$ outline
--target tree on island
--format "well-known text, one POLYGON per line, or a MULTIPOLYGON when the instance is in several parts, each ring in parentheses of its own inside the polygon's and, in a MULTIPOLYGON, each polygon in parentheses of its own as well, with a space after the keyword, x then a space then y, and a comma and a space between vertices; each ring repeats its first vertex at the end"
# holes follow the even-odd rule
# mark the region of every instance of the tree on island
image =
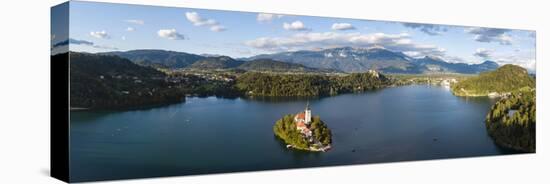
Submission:
MULTIPOLYGON (((273 130, 276 136, 282 140, 287 144, 297 149, 304 150, 311 150, 310 147, 316 147, 315 142, 309 142, 299 130, 297 130, 293 115, 289 114, 278 120, 274 125, 273 130)), ((321 120, 319 116, 313 117, 309 128, 313 131, 312 135, 314 140, 317 140, 324 146, 330 145, 332 141, 331 138, 331 132, 325 123, 321 120)))
POLYGON ((536 104, 535 91, 524 91, 515 93, 508 97, 500 100, 495 104, 492 107, 486 118, 486 126, 489 134, 497 144, 504 147, 526 152, 535 152, 536 148, 536 104))
POLYGON ((331 132, 329 128, 326 125, 320 118, 319 116, 316 116, 312 118, 312 121, 310 127, 313 131, 313 136, 318 140, 324 145, 332 144, 331 135, 332 137, 331 132))

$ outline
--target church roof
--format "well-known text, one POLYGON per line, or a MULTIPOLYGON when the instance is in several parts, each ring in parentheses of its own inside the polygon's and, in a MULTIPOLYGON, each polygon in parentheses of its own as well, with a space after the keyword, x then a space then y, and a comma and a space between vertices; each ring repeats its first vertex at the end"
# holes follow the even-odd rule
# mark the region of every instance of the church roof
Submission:
POLYGON ((305 118, 305 112, 301 112, 301 113, 296 114, 295 118, 297 119, 301 119, 304 120, 305 118))

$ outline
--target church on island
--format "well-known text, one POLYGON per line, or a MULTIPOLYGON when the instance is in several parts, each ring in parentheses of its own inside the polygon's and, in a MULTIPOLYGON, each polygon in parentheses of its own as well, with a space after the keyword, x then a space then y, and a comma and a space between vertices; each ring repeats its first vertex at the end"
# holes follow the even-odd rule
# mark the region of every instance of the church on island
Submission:
POLYGON ((313 141, 312 136, 312 132, 309 128, 310 123, 311 125, 311 120, 312 116, 310 107, 309 106, 309 102, 308 102, 305 110, 299 113, 294 116, 294 121, 296 124, 296 126, 297 130, 301 132, 305 137, 305 138, 311 142, 313 141))
POLYGON ((290 114, 284 116, 282 119, 278 120, 273 128, 274 134, 285 142, 287 148, 293 148, 310 151, 320 151, 324 152, 331 149, 332 136, 330 130, 323 121, 321 121, 320 117, 312 117, 312 111, 308 102, 305 109, 294 115, 290 114))

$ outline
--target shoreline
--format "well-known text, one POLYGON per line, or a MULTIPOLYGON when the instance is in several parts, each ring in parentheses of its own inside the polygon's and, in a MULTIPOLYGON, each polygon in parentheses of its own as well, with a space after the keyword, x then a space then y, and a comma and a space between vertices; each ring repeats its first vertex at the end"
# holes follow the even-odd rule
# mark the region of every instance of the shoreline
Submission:
POLYGON ((453 91, 452 93, 454 96, 461 97, 480 97, 497 98, 501 98, 509 96, 509 93, 499 94, 490 94, 492 93, 486 94, 458 94, 453 91))
POLYGON ((305 151, 316 152, 325 152, 332 149, 331 144, 325 145, 324 147, 320 148, 308 147, 310 148, 301 148, 291 144, 286 144, 286 148, 289 149, 293 149, 305 151))
POLYGON ((164 106, 167 105, 171 105, 176 104, 187 101, 187 98, 208 98, 213 97, 227 99, 238 99, 236 98, 251 100, 262 100, 279 99, 277 98, 284 99, 296 99, 301 100, 314 99, 318 99, 330 97, 334 97, 342 95, 355 94, 359 94, 371 92, 378 91, 386 89, 399 87, 420 85, 421 86, 427 85, 428 86, 438 86, 440 85, 418 84, 410 84, 406 85, 391 85, 379 88, 372 89, 359 92, 352 92, 344 93, 333 95, 328 95, 306 96, 267 96, 251 95, 229 96, 224 96, 212 95, 206 96, 198 95, 192 94, 194 95, 186 95, 184 100, 174 102, 170 102, 154 104, 142 105, 123 107, 115 107, 105 108, 101 107, 99 108, 77 107, 70 107, 70 112, 85 111, 92 111, 115 110, 136 110, 145 109, 164 106))
POLYGON ((70 107, 69 111, 71 112, 86 111, 119 111, 136 110, 140 110, 153 108, 165 106, 170 105, 178 104, 183 102, 184 104, 187 100, 179 100, 181 101, 166 102, 160 103, 146 104, 134 106, 128 106, 114 107, 106 108, 100 107, 96 108, 76 107, 70 107))

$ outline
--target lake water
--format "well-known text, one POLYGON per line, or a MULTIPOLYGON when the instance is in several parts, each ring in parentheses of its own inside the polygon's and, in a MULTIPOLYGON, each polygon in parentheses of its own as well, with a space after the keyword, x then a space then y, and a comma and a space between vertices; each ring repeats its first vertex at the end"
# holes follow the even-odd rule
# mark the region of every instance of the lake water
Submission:
POLYGON ((441 87, 417 85, 390 88, 359 94, 348 94, 309 100, 313 115, 320 115, 322 120, 331 128, 333 135, 333 149, 324 153, 313 153, 286 149, 284 144, 274 137, 272 129, 274 122, 286 114, 294 114, 304 109, 307 99, 255 99, 190 98, 184 103, 149 109, 127 111, 71 112, 70 141, 71 181, 83 181, 197 174, 338 165, 390 162, 492 155, 511 154, 515 152, 501 149, 495 145, 485 130, 484 118, 490 107, 496 101, 488 98, 467 98, 453 96, 448 89, 441 87))

